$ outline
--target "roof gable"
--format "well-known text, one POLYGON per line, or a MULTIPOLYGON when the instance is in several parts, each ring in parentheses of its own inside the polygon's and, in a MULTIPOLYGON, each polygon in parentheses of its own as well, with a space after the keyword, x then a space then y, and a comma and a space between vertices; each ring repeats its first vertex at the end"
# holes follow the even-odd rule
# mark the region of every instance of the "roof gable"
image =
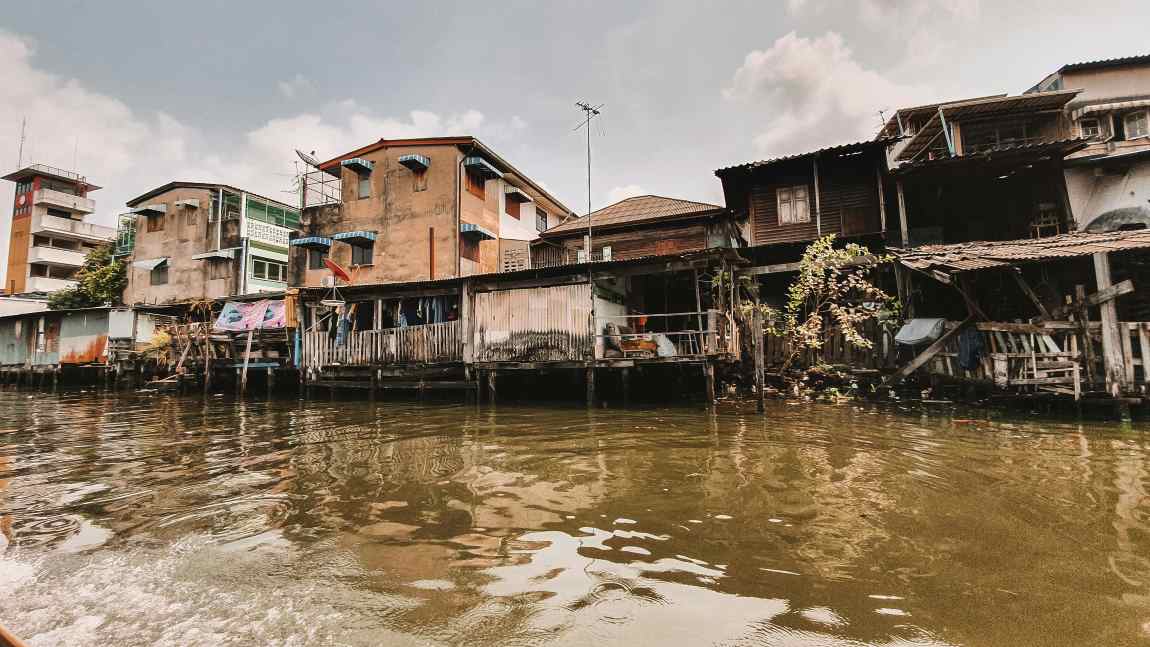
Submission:
MULTIPOLYGON (((591 228, 618 227, 695 217, 705 217, 721 212, 724 208, 718 205, 653 195, 645 195, 628 198, 593 212, 590 216, 591 228)), ((547 230, 541 236, 547 236, 572 233, 581 233, 588 228, 588 222, 585 216, 570 221, 547 230)))

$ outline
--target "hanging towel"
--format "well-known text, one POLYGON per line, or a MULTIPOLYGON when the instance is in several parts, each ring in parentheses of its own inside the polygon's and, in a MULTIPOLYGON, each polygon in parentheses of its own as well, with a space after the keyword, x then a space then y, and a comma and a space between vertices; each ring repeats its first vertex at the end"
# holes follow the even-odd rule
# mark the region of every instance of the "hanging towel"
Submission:
POLYGON ((895 343, 913 346, 931 342, 937 339, 942 335, 945 325, 945 318, 924 318, 922 319, 912 319, 907 321, 898 332, 895 337, 895 343))
POLYGON ((961 368, 968 371, 975 370, 980 365, 980 361, 985 349, 985 342, 982 333, 973 325, 969 325, 960 332, 958 338, 958 363, 961 368))

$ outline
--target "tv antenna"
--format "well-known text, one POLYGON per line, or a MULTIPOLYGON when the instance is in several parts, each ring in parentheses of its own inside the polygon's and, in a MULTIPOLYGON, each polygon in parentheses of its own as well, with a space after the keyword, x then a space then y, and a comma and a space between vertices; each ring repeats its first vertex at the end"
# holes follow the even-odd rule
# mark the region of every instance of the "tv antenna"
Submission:
POLYGON ((576 127, 575 131, 585 127, 586 137, 587 191, 587 232, 585 248, 586 259, 588 266, 588 275, 590 298, 590 315, 592 326, 592 360, 594 360, 595 344, 599 333, 598 324, 596 320, 595 295, 595 287, 593 271, 592 242, 591 149, 591 123, 594 118, 600 115, 603 104, 593 106, 587 101, 578 101, 575 105, 585 113, 585 120, 576 127))
POLYGON ((22 167, 24 146, 26 137, 26 116, 22 118, 21 129, 18 152, 18 161, 17 168, 22 167))

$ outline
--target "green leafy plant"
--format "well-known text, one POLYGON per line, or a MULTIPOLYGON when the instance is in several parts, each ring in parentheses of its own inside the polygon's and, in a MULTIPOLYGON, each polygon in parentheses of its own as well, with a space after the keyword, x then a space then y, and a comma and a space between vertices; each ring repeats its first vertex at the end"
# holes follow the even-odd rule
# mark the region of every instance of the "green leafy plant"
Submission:
POLYGON ((77 282, 76 286, 57 291, 49 296, 49 309, 62 309, 92 307, 114 304, 120 301, 127 282, 126 265, 113 256, 113 244, 108 244, 91 251, 86 257, 84 263, 74 277, 77 282))
POLYGON ((806 351, 821 349, 830 327, 840 331, 848 343, 857 348, 871 348, 874 344, 860 330, 861 325, 870 320, 877 320, 897 309, 897 300, 870 282, 870 274, 878 266, 889 261, 889 257, 873 255, 867 248, 852 243, 836 248, 834 235, 828 235, 808 245, 801 260, 797 278, 788 288, 786 305, 779 312, 762 305, 768 333, 788 340, 788 352, 781 367, 784 372, 806 351))

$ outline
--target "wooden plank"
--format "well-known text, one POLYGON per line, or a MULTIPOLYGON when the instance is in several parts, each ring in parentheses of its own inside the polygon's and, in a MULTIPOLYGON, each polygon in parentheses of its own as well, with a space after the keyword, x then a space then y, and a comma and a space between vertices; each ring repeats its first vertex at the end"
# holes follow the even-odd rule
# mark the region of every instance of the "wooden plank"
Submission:
POLYGON ((1147 376, 1150 376, 1150 332, 1147 328, 1147 324, 1140 324, 1138 329, 1139 345, 1142 369, 1142 379, 1144 384, 1150 381, 1147 376))
POLYGON ((1133 386, 1134 382, 1135 370, 1131 336, 1131 332, 1126 326, 1122 326, 1120 332, 1122 347, 1124 366, 1126 384, 1133 386))
POLYGON ((946 345, 964 326, 970 322, 970 316, 957 326, 946 332, 922 352, 908 363, 891 375, 890 381, 896 381, 901 380, 926 363, 932 358, 944 349, 946 345))
POLYGON ((738 273, 745 276, 754 276, 768 274, 790 272, 798 271, 801 266, 801 262, 786 263, 749 267, 750 268, 740 269, 738 273))
POLYGON ((1042 319, 1047 320, 1052 318, 1050 313, 1037 295, 1021 274, 1021 270, 1016 267, 1011 273, 1016 282, 1024 294, 1034 304, 1042 319))
POLYGON ((1110 301, 1119 296, 1134 292, 1134 287, 1132 281, 1128 279, 1103 289, 1087 297, 1088 304, 1092 306, 1096 306, 1110 301))

